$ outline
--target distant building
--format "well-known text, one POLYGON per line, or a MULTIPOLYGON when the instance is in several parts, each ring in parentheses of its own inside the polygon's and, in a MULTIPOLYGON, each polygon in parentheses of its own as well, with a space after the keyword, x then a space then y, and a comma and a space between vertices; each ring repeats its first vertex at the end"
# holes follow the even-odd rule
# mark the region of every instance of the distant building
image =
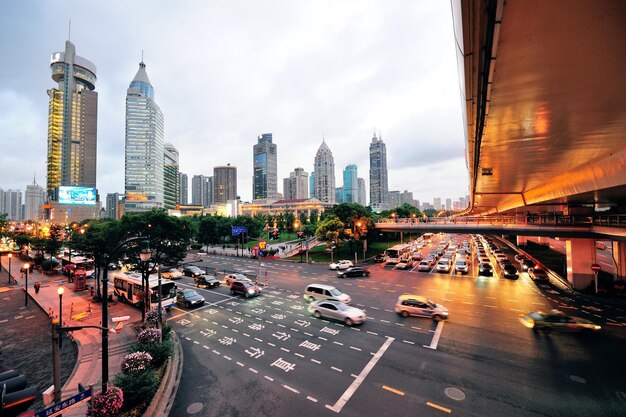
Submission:
POLYGON ((467 201, 464 197, 460 197, 459 200, 459 206, 461 210, 462 210, 468 207, 469 202, 469 198, 467 201))
POLYGON ((219 166, 214 168, 213 183, 213 203, 227 203, 228 200, 237 200, 237 168, 228 164, 225 166, 219 166))
POLYGON ((318 215, 327 210, 331 209, 334 204, 328 203, 324 203, 314 198, 306 199, 280 200, 273 199, 257 200, 248 203, 241 204, 241 214, 253 216, 263 214, 277 215, 283 213, 291 213, 298 218, 301 214, 305 214, 308 219, 311 215, 312 211, 316 211, 318 215))
POLYGON ((359 197, 359 190, 358 175, 357 171, 358 169, 356 165, 352 164, 346 166, 343 172, 343 197, 342 201, 348 203, 358 203, 359 197))
POLYGON ((394 209, 399 206, 400 206, 400 192, 398 191, 389 191, 388 194, 388 206, 390 209, 394 209))
POLYGON ((179 173, 180 183, 179 188, 180 190, 178 204, 183 205, 188 205, 189 191, 189 183, 187 174, 180 172, 179 173))
POLYGON ((303 168, 296 168, 292 173, 291 171, 289 178, 285 178, 283 181, 283 194, 285 200, 308 198, 309 196, 309 175, 305 172, 303 168))
POLYGON ((441 198, 434 198, 433 201, 433 206, 437 211, 442 210, 441 198))
POLYGON ((452 210, 452 200, 449 198, 448 197, 445 201, 445 209, 448 211, 452 210))
POLYGON ((258 143, 253 146, 253 199, 262 199, 275 197, 277 193, 277 145, 272 142, 272 133, 266 133, 258 136, 258 143))
POLYGON ((309 177, 309 198, 314 198, 315 194, 315 171, 312 171, 309 177))
POLYGON ((315 175, 314 182, 314 197, 324 203, 335 203, 336 190, 335 189, 335 170, 333 154, 325 142, 324 139, 316 154, 314 161, 314 171, 315 175))
POLYGON ((381 138, 378 138, 375 132, 369 149, 370 161, 370 169, 369 173, 370 179, 370 203, 372 207, 377 207, 382 210, 387 209, 390 205, 388 201, 388 176, 386 152, 386 146, 381 138))
POLYGON ((108 193, 106 196, 106 207, 105 214, 106 218, 111 219, 117 219, 121 218, 119 207, 120 203, 121 193, 108 193))
POLYGON ((192 178, 192 206, 198 206, 207 207, 211 205, 212 201, 213 189, 213 177, 211 177, 200 175, 194 175, 192 178))
POLYGON ((169 143, 164 143, 164 172, 163 176, 164 184, 164 208, 169 209, 174 209, 180 199, 180 186, 179 163, 179 153, 173 145, 169 143))
POLYGON ((363 178, 358 178, 358 187, 359 191, 358 196, 358 203, 363 206, 367 205, 366 187, 365 182, 363 178))
POLYGON ((427 202, 424 202, 422 207, 422 211, 427 211, 425 210, 433 209, 434 207, 434 206, 427 202))
POLYGON ((5 191, 0 188, 0 214, 6 214, 8 219, 12 221, 18 221, 22 220, 22 190, 14 190, 10 189, 5 191))
POLYGON ((44 204, 46 193, 43 187, 37 185, 34 180, 33 184, 27 185, 25 193, 25 199, 23 220, 40 221, 42 218, 42 205, 44 204))
POLYGON ((341 204, 342 203, 346 202, 345 199, 345 192, 344 187, 336 187, 335 190, 335 203, 341 204))
POLYGON ((407 204, 412 205, 410 206, 415 206, 415 202, 413 198, 413 193, 406 190, 404 190, 400 195, 399 200, 400 198, 400 205, 407 204))

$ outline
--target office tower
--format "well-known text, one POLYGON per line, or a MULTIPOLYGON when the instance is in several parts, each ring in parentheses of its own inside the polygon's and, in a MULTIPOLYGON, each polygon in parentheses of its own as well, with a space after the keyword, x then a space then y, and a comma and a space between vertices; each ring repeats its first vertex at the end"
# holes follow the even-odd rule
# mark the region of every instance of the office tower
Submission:
POLYGON ((344 187, 336 187, 335 190, 335 202, 339 204, 345 202, 344 187))
POLYGON ((449 198, 448 197, 445 201, 445 209, 448 211, 452 210, 452 200, 449 198))
POLYGON ((434 198, 433 201, 433 205, 435 209, 439 211, 440 210, 442 209, 441 198, 434 198))
POLYGON ((365 182, 363 178, 358 178, 358 190, 359 188, 358 202, 360 205, 365 206, 367 205, 366 192, 366 187, 365 182))
POLYGON ((400 192, 398 191, 389 191, 388 194, 388 204, 390 209, 394 209, 399 206, 400 206, 400 192))
POLYGON ((182 205, 187 205, 188 203, 188 178, 187 174, 185 174, 181 172, 180 174, 179 172, 180 182, 179 188, 180 190, 178 203, 182 205))
POLYGON ((12 221, 18 221, 22 220, 22 191, 18 190, 12 190, 10 189, 5 191, 0 188, 0 214, 6 214, 8 219, 12 221))
POLYGON ((415 204, 413 197, 413 193, 406 190, 400 194, 400 205, 407 204, 414 206, 415 204))
POLYGON ((388 176, 386 152, 386 146, 381 138, 378 138, 375 132, 369 149, 370 159, 370 169, 369 173, 370 177, 370 203, 372 207, 376 207, 380 209, 385 209, 389 206, 388 199, 388 176))
POLYGON ((343 172, 343 202, 350 203, 357 203, 358 201, 359 185, 358 181, 357 166, 352 164, 346 166, 343 172))
POLYGON ((117 219, 120 217, 118 208, 119 208, 121 193, 107 193, 106 198, 106 207, 105 214, 106 218, 111 219, 117 219))
POLYGON ((163 175, 164 187, 163 191, 164 195, 164 208, 169 209, 175 209, 180 199, 180 188, 179 165, 179 153, 173 145, 169 143, 164 143, 164 173, 163 175))
POLYGON ((461 209, 466 209, 469 204, 469 199, 466 200, 464 197, 460 197, 459 200, 459 205, 461 209))
POLYGON ((146 73, 145 64, 141 62, 138 70, 127 91, 126 102, 125 164, 125 212, 147 211, 151 209, 164 207, 164 121, 162 113, 154 98, 154 90, 146 73))
POLYGON ((253 199, 263 199, 276 197, 277 193, 277 148, 276 144, 272 143, 272 133, 266 133, 258 136, 258 143, 253 146, 253 199))
POLYGON ((28 184, 25 193, 25 200, 23 220, 37 221, 41 220, 41 214, 42 206, 44 203, 46 194, 44 188, 36 184, 36 181, 33 181, 33 184, 28 184))
POLYGON ((212 201, 213 191, 213 177, 206 176, 200 175, 194 175, 192 178, 192 205, 207 207, 211 205, 212 201))
POLYGON ((419 209, 421 206, 420 207, 420 202, 419 200, 415 200, 414 202, 414 206, 419 209))
POLYGON ((213 185, 213 203, 226 203, 230 200, 235 200, 237 197, 237 168, 228 164, 225 166, 219 166, 214 168, 213 185))
POLYGON ((283 183, 283 192, 285 200, 302 199, 308 198, 309 192, 309 175, 305 172, 303 168, 295 168, 294 172, 291 172, 289 178, 284 178, 283 183))
POLYGON ((56 52, 52 55, 51 62, 52 79, 59 84, 56 88, 48 89, 49 103, 47 157, 47 195, 50 200, 56 199, 55 191, 58 186, 75 186, 96 187, 97 116, 98 108, 98 93, 94 91, 96 79, 96 66, 86 59, 76 55, 74 45, 68 39, 65 43, 65 52, 56 52))
POLYGON ((309 177, 309 196, 310 198, 314 198, 315 196, 315 171, 312 171, 309 177))
POLYGON ((322 202, 331 203, 335 203, 335 186, 334 159, 332 153, 323 139, 323 141, 316 154, 314 161, 314 170, 315 174, 314 185, 314 196, 322 202))

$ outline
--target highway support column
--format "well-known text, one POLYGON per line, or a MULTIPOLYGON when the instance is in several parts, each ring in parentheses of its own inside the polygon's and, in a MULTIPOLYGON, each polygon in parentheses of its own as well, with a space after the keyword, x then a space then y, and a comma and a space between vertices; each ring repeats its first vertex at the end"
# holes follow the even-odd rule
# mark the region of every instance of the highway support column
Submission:
POLYGON ((595 249, 595 242, 593 239, 579 238, 573 238, 566 241, 567 277, 568 282, 572 285, 574 289, 581 290, 586 288, 594 284, 594 274, 590 266, 596 262, 595 249))

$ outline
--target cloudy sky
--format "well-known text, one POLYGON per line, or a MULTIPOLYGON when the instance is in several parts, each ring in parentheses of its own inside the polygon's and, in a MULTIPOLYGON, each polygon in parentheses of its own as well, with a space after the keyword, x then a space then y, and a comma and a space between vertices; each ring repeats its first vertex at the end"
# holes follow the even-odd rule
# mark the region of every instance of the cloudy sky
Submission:
POLYGON ((279 192, 284 178, 297 166, 311 172, 314 156, 324 136, 335 158, 337 185, 342 185, 342 169, 354 163, 369 188, 369 146, 374 128, 380 131, 387 146, 390 190, 409 190, 422 202, 438 197, 456 199, 467 194, 468 183, 458 74, 449 1, 406 0, 402 1, 315 1, 293 0, 271 1, 50 1, 20 0, 0 3, 0 49, 4 60, 0 70, 0 189, 25 189, 35 175, 38 183, 45 186, 48 98, 45 90, 56 86, 50 76, 50 54, 63 50, 71 18, 71 38, 78 54, 97 65, 99 101, 97 184, 102 200, 107 193, 124 191, 124 115, 126 89, 137 71, 143 49, 147 72, 155 90, 155 98, 165 115, 165 138, 179 150, 181 173, 211 175, 214 166, 229 163, 238 167, 238 194, 246 201, 252 197, 252 147, 259 133, 271 132, 278 147, 279 192))

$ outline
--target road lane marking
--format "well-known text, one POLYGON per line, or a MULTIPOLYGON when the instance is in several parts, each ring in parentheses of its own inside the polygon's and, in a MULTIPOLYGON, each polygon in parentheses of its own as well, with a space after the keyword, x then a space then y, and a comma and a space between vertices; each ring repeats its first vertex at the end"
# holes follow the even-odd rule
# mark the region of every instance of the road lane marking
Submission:
POLYGON ((274 380, 273 378, 266 375, 263 377, 268 380, 273 382, 274 380))
POLYGON ((441 406, 431 402, 428 402, 425 404, 431 407, 447 413, 449 414, 452 412, 451 409, 441 406))
POLYGON ((366 331, 366 333, 373 335, 378 336, 378 333, 377 333, 370 331, 366 331))
POLYGON ((444 323, 444 321, 439 321, 432 340, 430 346, 424 345, 423 346, 430 349, 436 350, 442 331, 444 323))
POLYGON ((317 403, 319 401, 315 398, 310 396, 307 396, 307 399, 313 402, 317 403))
POLYGON ((387 339, 370 361, 361 372, 358 376, 343 394, 333 406, 326 404, 326 408, 339 413, 351 397, 362 383, 369 373, 377 363, 388 348, 395 339, 393 338, 387 338, 387 339))
POLYGON ((342 372, 342 369, 337 368, 333 366, 331 366, 331 369, 336 371, 338 372, 342 372))
POLYGON ((410 344, 414 345, 416 343, 414 342, 405 340, 401 341, 408 344, 410 344))
POLYGON ((489 305, 484 305, 482 306, 493 308, 499 308, 497 306, 489 305))
POLYGON ((404 396, 405 394, 405 393, 399 390, 397 390, 393 388, 389 387, 385 385, 383 385, 382 388, 386 390, 401 396, 404 396))
POLYGON ((357 347, 351 346, 349 348, 357 351, 361 351, 363 350, 357 347))
POLYGON ((317 364, 321 364, 321 361, 314 359, 310 359, 311 361, 317 364))
POLYGON ((471 302, 464 301, 461 303, 466 304, 472 305, 475 303, 471 302))
POLYGON ((252 368, 249 368, 250 371, 254 373, 258 374, 258 371, 252 368))

